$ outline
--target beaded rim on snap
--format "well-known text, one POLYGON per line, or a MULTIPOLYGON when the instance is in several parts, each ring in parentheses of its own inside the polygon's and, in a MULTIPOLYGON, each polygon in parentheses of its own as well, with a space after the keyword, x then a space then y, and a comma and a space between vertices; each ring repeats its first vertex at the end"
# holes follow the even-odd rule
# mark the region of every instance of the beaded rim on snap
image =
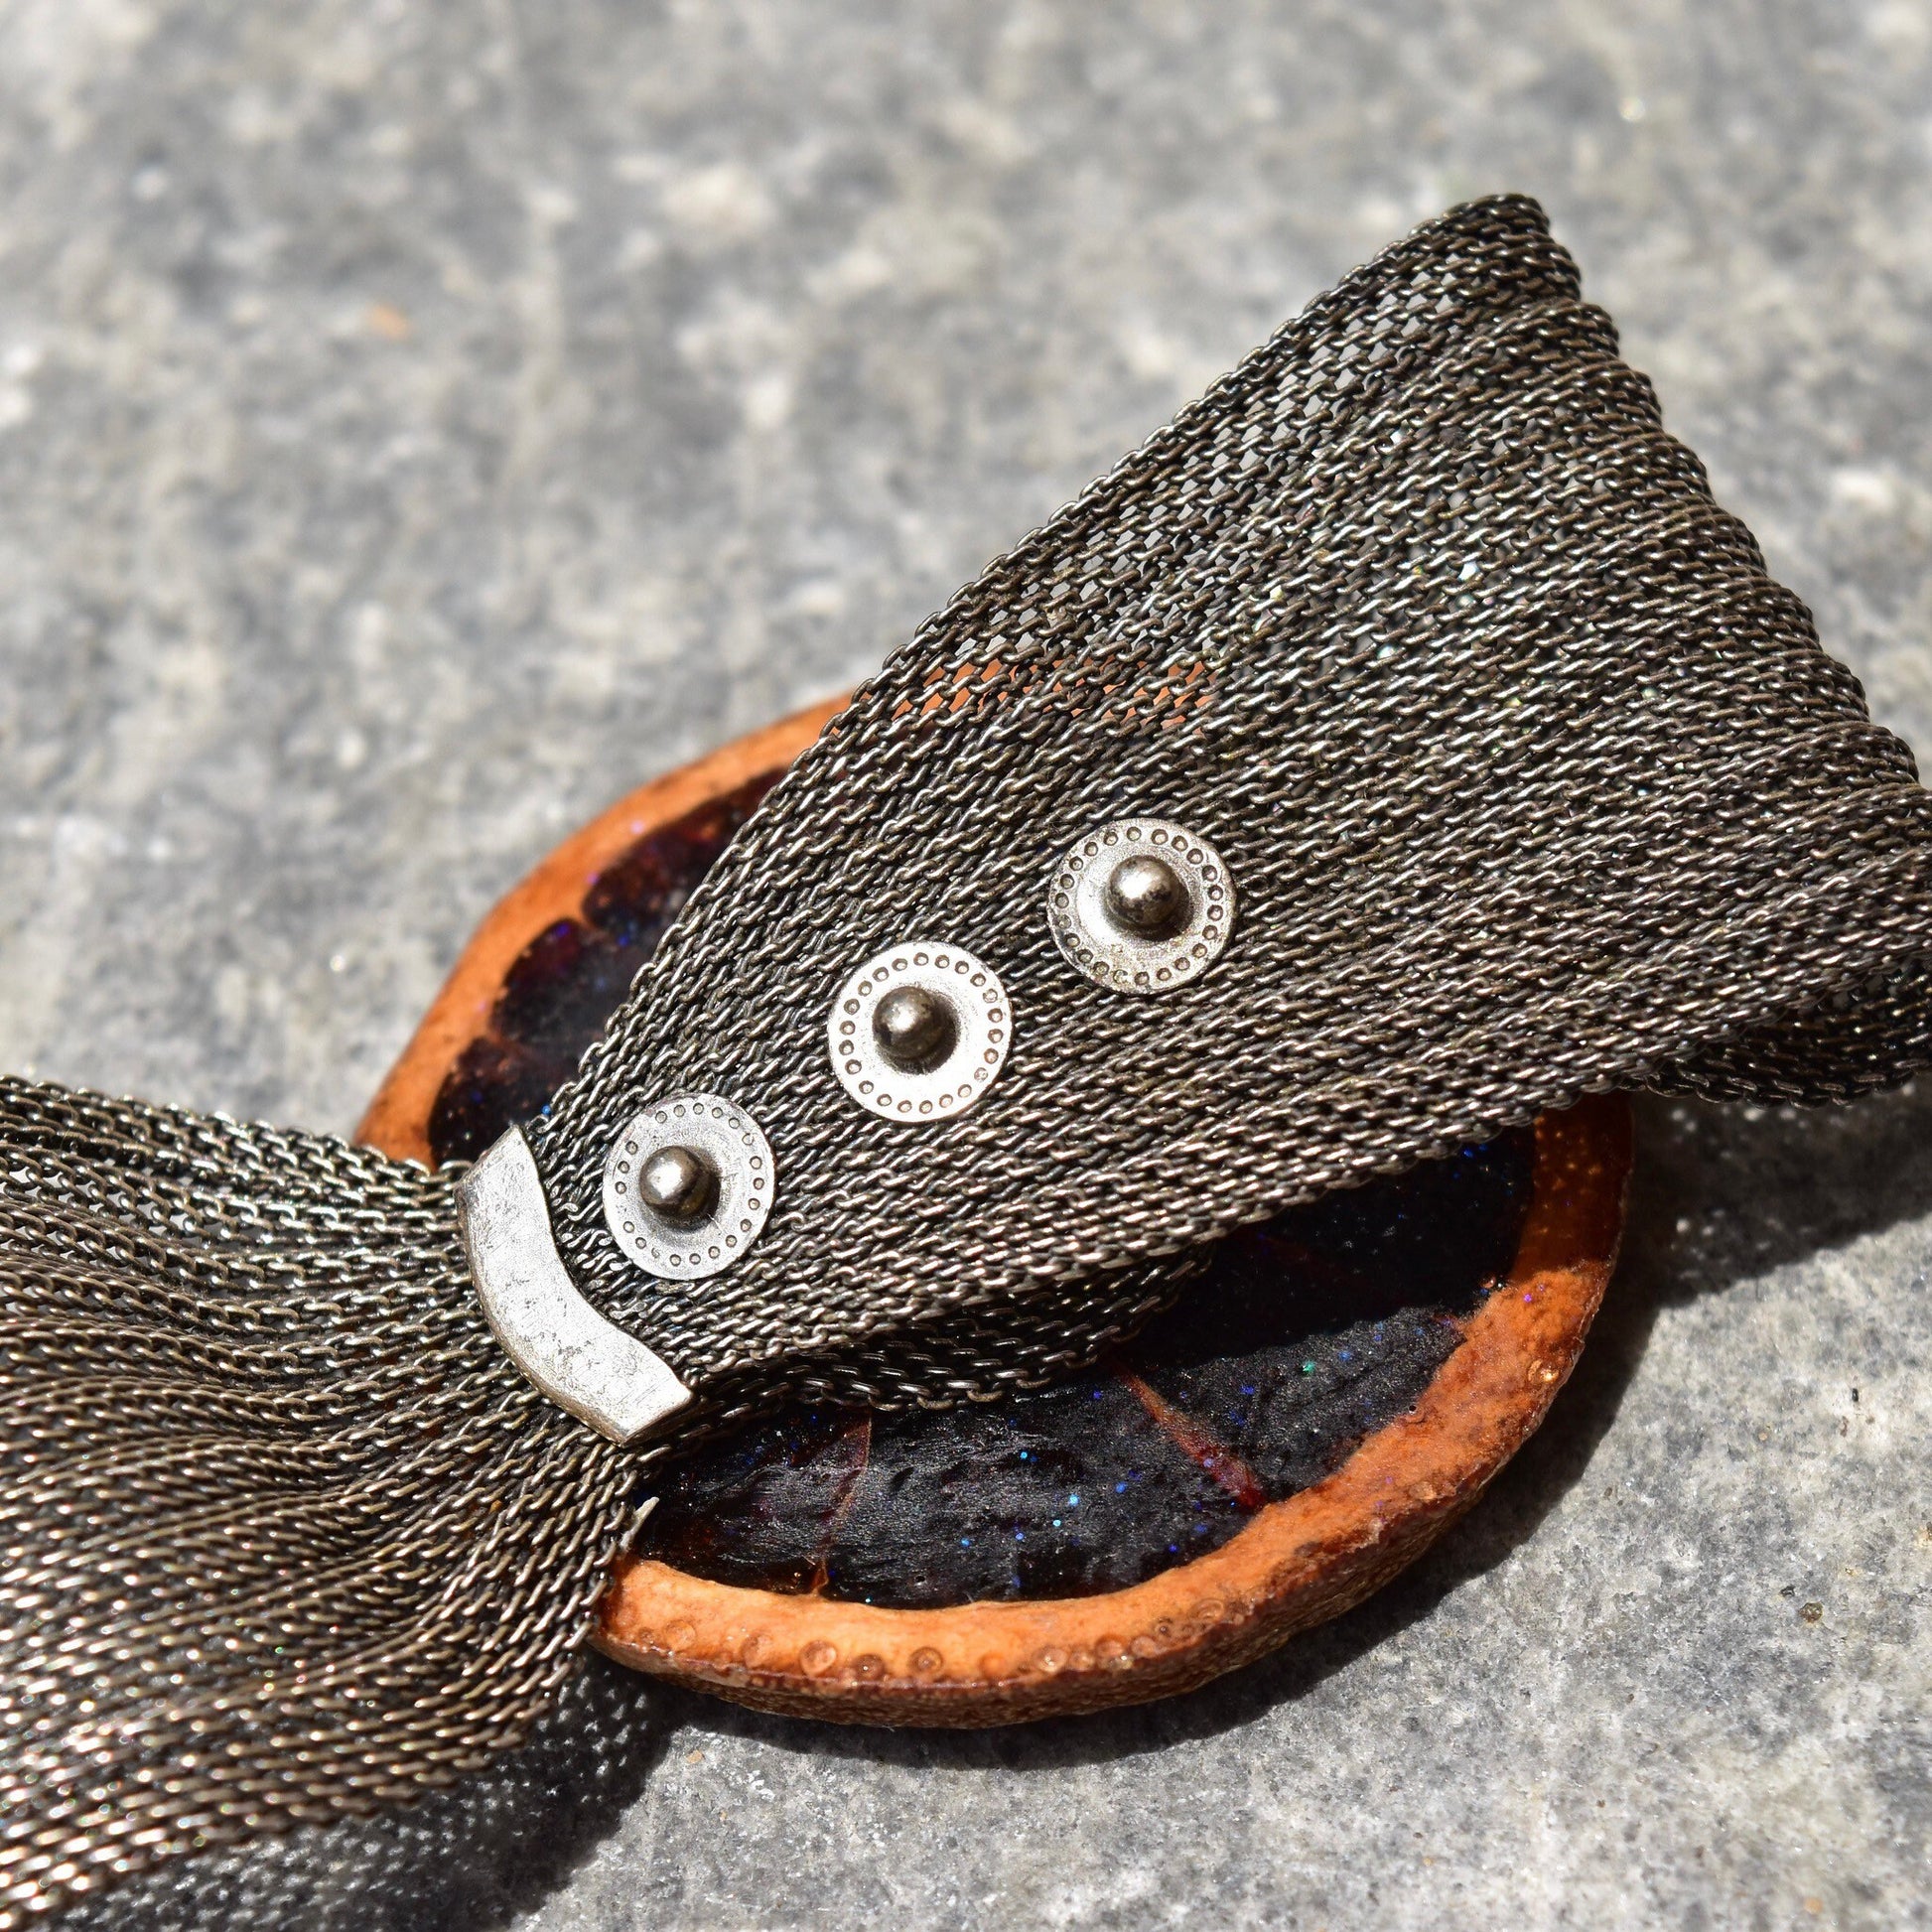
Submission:
POLYGON ((732 1267, 756 1242, 767 1219, 775 1192, 775 1164, 768 1142, 755 1120, 729 1100, 714 1094, 675 1094, 658 1099, 639 1111, 612 1143, 603 1173, 603 1212, 613 1240, 646 1273, 660 1280, 693 1281, 712 1277, 732 1267), (689 1149, 704 1159, 717 1174, 717 1198, 702 1220, 683 1226, 645 1204, 637 1189, 644 1166, 656 1151, 671 1146, 689 1149))
POLYGON ((1171 992, 1201 976, 1222 955, 1232 935, 1238 899, 1230 871, 1210 841, 1182 825, 1154 818, 1128 818, 1101 826, 1075 843, 1058 862, 1047 896, 1048 926, 1062 955, 1085 976, 1107 989, 1146 997, 1171 992), (1171 867, 1187 894, 1187 915, 1172 934, 1151 938, 1128 931, 1111 916, 1106 901, 1108 883, 1118 862, 1138 856, 1157 858, 1171 867))
POLYGON ((1013 1035, 1012 1008, 999 977, 991 967, 961 946, 937 942, 906 942, 883 951, 857 969, 842 986, 827 1016, 828 1052, 835 1077, 856 1102, 882 1117, 911 1125, 958 1117, 976 1104, 992 1086, 1004 1064, 1013 1035), (875 1035, 873 1021, 879 1005, 890 993, 906 986, 934 994, 949 1005, 957 1034, 947 1057, 929 1070, 913 1072, 891 1064, 875 1035))

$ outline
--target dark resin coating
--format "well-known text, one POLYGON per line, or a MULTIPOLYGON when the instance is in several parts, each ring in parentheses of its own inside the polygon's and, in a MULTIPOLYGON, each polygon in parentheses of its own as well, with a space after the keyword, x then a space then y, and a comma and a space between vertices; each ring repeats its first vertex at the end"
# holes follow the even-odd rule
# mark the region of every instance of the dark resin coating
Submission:
POLYGON ((1531 1182, 1531 1140, 1524 1134, 1299 1210, 1223 1245, 1207 1275, 1113 1362, 1078 1379, 988 1408, 873 1415, 798 1407, 694 1452, 651 1484, 661 1499, 637 1551, 713 1580, 909 1607, 935 1607, 969 1600, 1088 1594, 1130 1585, 1226 1542, 1259 1508, 1318 1481, 1365 1435, 1410 1409, 1460 1337, 1453 1317, 1470 1311, 1511 1264, 1531 1182))
MULTIPOLYGON (((651 1471, 658 1502, 636 1552, 720 1582, 908 1607, 1094 1593, 1133 1584, 1225 1543, 1262 1506, 1298 1492, 1330 1471, 1364 1436, 1411 1409, 1459 1338, 1458 1323, 1509 1270, 1530 1194, 1533 1144, 1525 1132, 1288 1213, 1223 1245, 1206 1274, 1116 1359, 1078 1378, 992 1408, 887 1415, 795 1406, 651 1471)), ((464 1050, 437 1094, 428 1131, 438 1161, 475 1158, 510 1124, 539 1112, 599 1034, 690 892, 773 780, 763 777, 641 839, 594 879, 577 915, 554 922, 511 964, 485 1034, 464 1050)))

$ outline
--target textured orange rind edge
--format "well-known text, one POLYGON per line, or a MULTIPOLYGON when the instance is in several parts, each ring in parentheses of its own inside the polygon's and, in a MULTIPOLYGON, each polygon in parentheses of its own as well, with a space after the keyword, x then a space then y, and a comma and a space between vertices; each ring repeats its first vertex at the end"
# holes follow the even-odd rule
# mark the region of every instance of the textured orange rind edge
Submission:
MULTIPOLYGON (((763 1709, 859 1724, 984 1726, 1152 1699, 1192 1687, 1352 1606, 1424 1552, 1538 1426, 1575 1362, 1613 1266, 1630 1157, 1628 1105, 1608 1098, 1539 1122, 1533 1200, 1511 1281, 1466 1325, 1464 1339, 1410 1415, 1376 1433, 1326 1481, 1263 1512, 1223 1548, 1128 1589, 1087 1597, 897 1611, 743 1588, 692 1578, 653 1561, 620 1560, 592 1640, 621 1662, 763 1709)), ((848 701, 843 695, 792 716, 629 793, 556 849, 484 918, 360 1123, 356 1138, 395 1158, 431 1161, 427 1125, 441 1084, 463 1048, 484 1033, 510 965, 553 920, 576 914, 595 876, 640 838, 792 761, 848 701)))
POLYGON ((1533 1196, 1511 1277, 1465 1324, 1465 1339, 1439 1371, 1413 1411, 1371 1435, 1330 1477, 1265 1510, 1223 1547, 1141 1584, 1095 1596, 899 1610, 739 1587, 690 1577, 652 1559, 620 1561, 592 1641, 618 1661, 763 1710, 846 1723, 974 1728, 1144 1701, 1190 1689, 1350 1608, 1414 1560, 1463 1511, 1540 1423, 1575 1364, 1613 1268, 1631 1160, 1631 1113, 1622 1097, 1599 1097, 1537 1122, 1533 1196))
POLYGON ((576 913, 594 877, 643 837, 759 778, 790 765, 849 700, 844 694, 794 714, 631 791, 556 848, 485 915, 356 1128, 355 1139, 395 1158, 434 1165, 427 1130, 438 1091, 460 1052, 485 1032, 509 969, 527 946, 556 920, 576 913))

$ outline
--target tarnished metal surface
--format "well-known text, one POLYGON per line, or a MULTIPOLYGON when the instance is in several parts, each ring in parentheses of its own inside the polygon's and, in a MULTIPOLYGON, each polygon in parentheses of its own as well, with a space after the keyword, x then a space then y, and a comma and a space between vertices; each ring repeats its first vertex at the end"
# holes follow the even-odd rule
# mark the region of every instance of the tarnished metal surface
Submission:
POLYGON ((1596 1089, 1631 1086, 1764 1099, 1843 1097, 1896 1080, 1932 1053, 1932 805, 1900 741, 1868 722, 1860 691, 1678 442, 1534 203, 1502 197, 1461 207, 1388 250, 1317 302, 1093 488, 963 590, 885 665, 745 825, 532 1139, 567 1261, 590 1296, 656 1347, 696 1390, 754 1391, 807 1372, 832 1388, 860 1356, 917 1387, 916 1336, 953 1323, 940 1389, 988 1394, 1091 1341, 1096 1293, 1296 1202, 1472 1142, 1596 1089), (604 1233, 599 1178, 610 1138, 647 1094, 698 1083, 728 1091, 761 1121, 786 1178, 763 1236, 716 1300, 649 1294, 604 1233), (1012 1055, 983 1100, 925 1133, 847 1103, 819 1017, 856 962, 898 933, 948 936, 996 970, 1019 1021, 1012 1055), (1209 970, 1154 999, 1099 986, 1052 941, 1045 904, 1066 854, 1116 820, 1160 820, 1208 837, 1241 898, 1234 940, 1209 970))
MULTIPOLYGON (((459 1239, 455 1179, 330 1140, 0 1078, 0 1513, 15 1551, 0 1591, 0 1927, 182 1852, 365 1810, 454 1780, 515 1742, 571 1670, 653 1449, 621 1449, 537 1390, 483 1319, 459 1239)), ((510 1176, 527 1236, 528 1151, 489 1172, 510 1176)))
POLYGON ((684 1093, 662 1097, 640 1110, 612 1142, 604 1167, 604 1220, 614 1242, 647 1274, 666 1281, 697 1281, 722 1273, 735 1265, 759 1238, 774 1198, 775 1173, 770 1146, 753 1118, 721 1095, 684 1093), (683 1148, 696 1154, 715 1177, 715 1197, 690 1225, 656 1211, 641 1196, 638 1183, 645 1164, 657 1150, 683 1148))
POLYGON ((457 1213, 476 1293, 491 1328, 513 1361, 544 1395, 621 1446, 635 1441, 688 1406, 691 1394, 654 1352, 600 1314, 576 1289, 556 1252, 537 1169, 522 1132, 512 1128, 469 1170, 457 1186, 457 1213))
POLYGON ((1112 990, 1146 996, 1175 991, 1207 971, 1226 949, 1239 910, 1234 883, 1211 842, 1190 829, 1158 819, 1125 819, 1103 826, 1068 849, 1048 893, 1048 914, 1054 939, 1069 962, 1097 983, 1112 990), (1182 899, 1170 929, 1138 931, 1115 903, 1112 889, 1122 869, 1150 859, 1175 876, 1182 899))
POLYGON ((908 1124, 929 1124, 962 1115, 985 1097, 998 1076, 1014 1038, 1014 1012, 997 972, 957 944, 908 942, 886 949, 853 972, 834 999, 825 1022, 827 1049, 837 1080, 851 1098, 882 1118, 908 1124), (922 992, 951 1018, 944 1053, 930 1066, 896 1064, 878 1036, 877 1016, 894 993, 911 988, 922 992))

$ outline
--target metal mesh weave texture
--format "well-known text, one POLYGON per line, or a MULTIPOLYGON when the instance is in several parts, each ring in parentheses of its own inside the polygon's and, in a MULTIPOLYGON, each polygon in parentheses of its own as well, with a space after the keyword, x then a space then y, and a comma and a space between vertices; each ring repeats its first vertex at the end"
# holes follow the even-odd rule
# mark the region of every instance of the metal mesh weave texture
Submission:
POLYGON ((1902 743, 1869 723, 1856 679, 1822 652, 1804 607, 1767 577, 1750 533, 1713 503, 1698 460, 1673 439, 1533 202, 1507 197, 1458 208, 1351 275, 1078 501, 959 593, 856 698, 727 850, 536 1139, 572 1271, 698 1387, 729 1389, 814 1353, 823 1379, 878 1391, 877 1336, 894 1333, 896 1387, 967 1393, 1026 1372, 1044 1337, 1064 1355, 1114 1269, 1157 1282, 1160 1256, 1611 1086, 1821 1100, 1900 1077, 1926 1057, 1931 805, 1902 743), (911 1127, 864 1113, 839 1090, 823 1046, 823 1016, 846 973, 882 948, 920 939, 965 945, 1000 972, 1015 1009, 1013 1052, 992 1092, 963 1118, 911 1127), (726 1093, 759 1120, 775 1151, 778 1201, 755 1252, 726 1276, 696 1286, 642 1283, 603 1228, 598 1177, 612 1137, 644 1101, 691 1088, 726 1093), (1061 854, 1106 821, 1133 814, 1175 819, 1219 846, 1243 911, 1229 951, 1204 979, 1151 1000, 1101 989, 1067 965, 1047 932, 1047 891, 1061 854), (929 1369, 908 1353, 906 1323, 938 1324, 947 1348, 929 1369))
MULTIPOLYGON (((1531 203, 1501 199, 1454 211, 1348 279, 1059 518, 992 567, 915 636, 761 807, 694 897, 578 1081, 532 1131, 572 1272, 723 1412, 801 1386, 893 1401, 978 1395, 1053 1371, 1142 1320, 1227 1230, 1615 1085, 1821 1100, 1901 1077, 1928 1057, 1928 803, 1909 761, 1676 443, 1531 203), (1016 1012, 1012 1057, 989 1095, 965 1117, 913 1129, 861 1111, 838 1088, 824 1050, 826 1006, 855 963, 919 938, 968 946, 998 969, 1016 1012), (605 1232, 598 1183, 609 1141, 643 1101, 679 1088, 723 1092, 758 1118, 775 1150, 778 1199, 760 1243, 732 1273, 685 1287, 643 1284, 605 1232), (1049 938, 1045 897, 1060 854, 1108 819, 1171 817, 1215 841, 1238 883, 1242 920, 1209 974, 1157 1000, 1105 992, 1069 968, 1049 938)), ((508 1747, 555 1692, 579 1647, 639 1464, 534 1395, 490 1339, 462 1271, 449 1181, 324 1140, 0 1082, 0 1504, 9 1546, 0 1584, 0 1927, 158 1859, 283 1824, 361 1811, 446 1781, 508 1747)))
POLYGON ((479 1315, 455 1235, 450 1180, 331 1141, 0 1080, 0 1927, 175 1854, 410 1797, 482 1765, 521 1737, 573 1669, 638 1464, 537 1396, 496 1346, 479 1315))

